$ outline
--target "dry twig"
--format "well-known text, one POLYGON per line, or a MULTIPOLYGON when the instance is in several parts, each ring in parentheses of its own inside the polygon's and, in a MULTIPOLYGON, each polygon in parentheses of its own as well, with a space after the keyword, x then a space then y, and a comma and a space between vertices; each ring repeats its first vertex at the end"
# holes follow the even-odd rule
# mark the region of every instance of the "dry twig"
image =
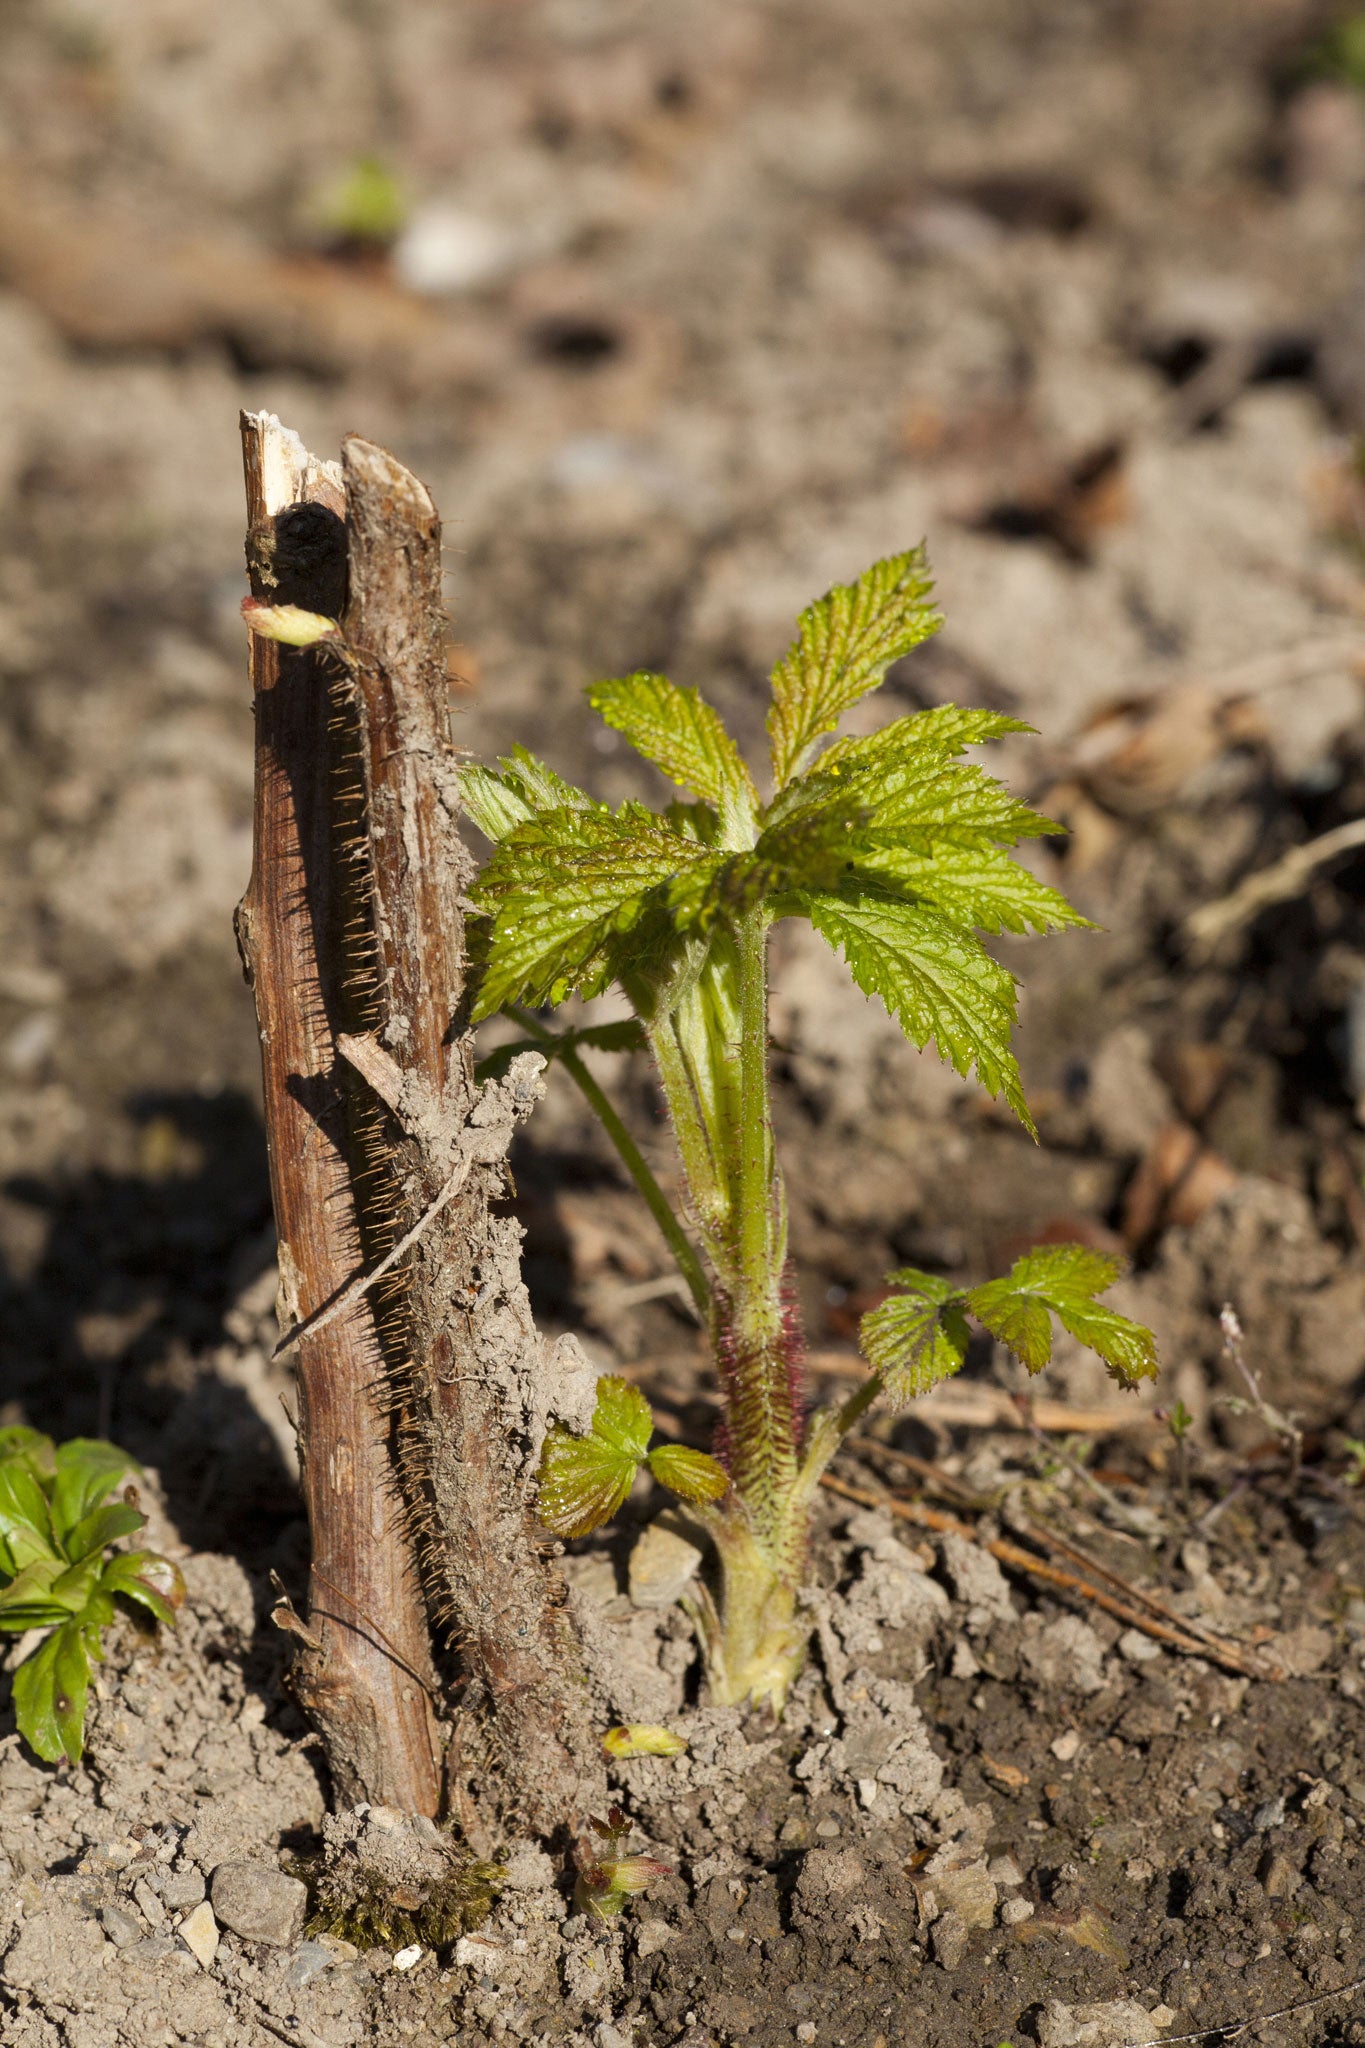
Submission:
MULTIPOLYGON (((942 1382, 915 1403, 915 1419, 935 1424, 1017 1432, 1027 1429, 1013 1396, 1003 1388, 966 1381, 942 1382)), ((1111 1435, 1157 1426, 1152 1410, 1132 1402, 1083 1408, 1045 1398, 1032 1401, 1032 1421, 1037 1428, 1052 1434, 1111 1435)), ((865 1381, 869 1368, 857 1354, 835 1350, 810 1352, 805 1363, 813 1375, 852 1381, 865 1381)))
POLYGON ((1226 937, 1252 920, 1263 908, 1301 896, 1320 868, 1347 852, 1365 845, 1365 819, 1356 819, 1291 849, 1269 866, 1245 877, 1228 895, 1199 907, 1186 918, 1183 929, 1189 951, 1205 957, 1226 937))
POLYGON ((1197 2028, 1191 2032, 1175 2036, 1163 2036, 1139 2043, 1128 2044, 1128 2048, 1179 2048, 1179 2044, 1217 2039, 1232 2040, 1260 2025, 1311 2010, 1337 1998, 1365 1987, 1365 1976, 1360 1976, 1343 1985, 1272 2011, 1255 2015, 1246 2019, 1197 2028))
POLYGON ((975 1528, 946 1513, 853 1485, 826 1474, 820 1483, 833 1493, 866 1507, 882 1507, 896 1517, 937 1532, 960 1535, 986 1549, 998 1562, 1088 1600, 1129 1625, 1172 1647, 1248 1677, 1275 1678, 1283 1676, 1277 1667, 1268 1667, 1244 1647, 1204 1633, 1194 1634, 1183 1621, 1172 1625, 1127 1598, 1121 1599, 1089 1580, 1045 1561, 1020 1546, 1001 1539, 984 1539, 975 1528))

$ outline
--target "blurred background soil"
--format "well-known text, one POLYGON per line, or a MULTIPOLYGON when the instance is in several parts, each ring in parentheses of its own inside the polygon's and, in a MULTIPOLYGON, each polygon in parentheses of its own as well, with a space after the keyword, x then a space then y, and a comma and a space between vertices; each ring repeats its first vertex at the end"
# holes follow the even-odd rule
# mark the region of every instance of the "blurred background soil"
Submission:
MULTIPOLYGON (((1107 932, 1006 949, 1026 980, 1021 1050, 1044 1141, 1037 1150, 842 985, 840 968, 783 934, 776 1020, 813 1342, 837 1349, 894 1259, 974 1273, 1042 1230, 1127 1241, 1184 1399, 1201 1413, 1219 1292, 1239 1292, 1255 1355, 1339 1419, 1364 1362, 1365 869, 1347 853, 1213 947, 1192 948, 1181 919, 1261 865, 1360 812, 1365 390, 1365 35, 1359 14, 1290 0, 782 0, 527 0, 206 8, 180 0, 5 0, 0 88, 0 915, 0 1191, 5 1397, 53 1430, 106 1430, 177 1464, 180 1513, 294 1516, 261 1432, 285 1444, 273 1392, 229 1386, 214 1349, 268 1323, 271 1245, 253 1023, 230 932, 250 860, 251 730, 242 635, 238 408, 269 406, 325 453, 352 427, 389 444, 429 482, 446 517, 458 738, 480 754, 524 741, 613 799, 643 785, 580 707, 590 677, 650 664, 705 686, 756 747, 766 673, 803 601, 878 556, 926 535, 949 622, 869 707, 873 719, 948 696, 1022 713, 1043 735, 1011 748, 1011 775, 1073 826, 1066 852, 1041 854, 1107 932)), ((521 1161, 532 1275, 542 1311, 624 1359, 695 1348, 645 1224, 572 1103, 555 1090, 521 1161)))
MULTIPOLYGON (((286 1368, 272 1367, 274 1272, 253 1016, 230 936, 250 857, 252 734, 244 648, 239 408, 271 408, 324 455, 352 428, 389 445, 429 483, 446 520, 457 738, 478 755, 523 742, 607 798, 659 792, 581 712, 590 678, 652 665, 711 692, 757 757, 767 674, 803 602, 882 555, 926 537, 948 623, 858 715, 873 721, 948 698, 1012 711, 1040 728, 1002 756, 1012 783, 1071 827, 1036 857, 1103 929, 1002 950, 1025 984, 1020 1050, 1041 1144, 897 1033, 798 932, 776 937, 779 1097, 814 1365, 832 1386, 852 1374, 855 1324, 897 1262, 977 1280, 1043 1235, 1128 1251, 1121 1304, 1156 1327, 1167 1369, 1146 1407, 1182 1400, 1195 1422, 1195 1487, 1159 1421, 1079 1444, 1182 1590, 1252 1632, 1306 1631, 1291 1686, 1260 1688, 1203 1807, 1185 1785, 1224 1706, 1138 1683, 1140 1648, 1089 1712, 1124 1821, 1158 1779, 1156 1860, 1123 1851, 1143 1981, 1186 2014, 1199 2003, 1168 1863, 1216 1855, 1191 1947, 1198 1976, 1232 1925, 1279 1971, 1291 1923, 1256 1833, 1271 1790, 1299 1783, 1301 1833, 1365 1801, 1363 1746, 1308 1701, 1314 1684, 1358 1701, 1365 1598, 1358 1491, 1365 1412, 1365 862, 1347 830, 1365 810, 1365 12, 1301 0, 327 0, 0 0, 0 1421, 115 1436, 158 1469, 178 1535, 297 1585, 302 1555, 286 1368), (1216 1317, 1231 1299, 1267 1395, 1301 1420, 1302 1469, 1264 1419, 1215 1405, 1233 1387, 1216 1317), (1242 903, 1237 885, 1291 856, 1279 900, 1242 903)), ((556 1080, 516 1163, 537 1312, 648 1385, 663 1427, 704 1442, 711 1412, 704 1358, 649 1223, 567 1090, 556 1080)), ((1009 1675, 945 1653, 921 1698, 969 1793, 1020 1794, 981 1742, 1027 1764, 1010 1853, 1090 1857, 1095 1795, 1046 1780, 1061 1664, 1028 1711, 1009 1675)), ((899 1441, 989 1490, 1038 1448, 965 1431, 963 1401, 999 1423, 1012 1369, 982 1346, 938 1418, 901 1424, 899 1441)), ((314 1827, 322 1802, 278 1693, 279 1642, 256 1630, 274 1728, 251 1828, 314 1827)), ((958 2048, 993 1994, 1002 2026, 1059 1977, 1049 1956, 1032 1991, 980 1962, 940 1986, 931 2037, 958 2048)), ((222 1757, 172 1760, 205 1800, 242 1778, 240 1699, 224 1678, 222 1757)), ((253 1588, 206 1559, 199 1630, 247 1641, 253 1588)), ((45 1810, 43 1868, 104 1823, 50 1818, 76 1792, 31 1770, 15 1811, 45 1810)), ((1079 1413, 1114 1401, 1092 1361, 1064 1348, 1047 1391, 1079 1413)), ((669 1173, 647 1071, 622 1066, 613 1083, 669 1173)), ((1336 1980, 1308 1950, 1260 2004, 1336 1980)), ((1066 1916, 1082 1865, 1061 1860, 1039 1894, 1066 1916)), ((1232 2010, 1244 1959, 1232 1950, 1204 2009, 1232 2010)), ((658 2021, 691 2024, 682 1966, 658 2021)), ((1112 1996, 1102 1957, 1074 1988, 1112 1996)), ((724 1938, 698 1971, 740 1969, 724 1938)), ((190 1694, 166 1690, 167 1742, 190 1694)))
MULTIPOLYGON (((948 624, 893 675, 870 719, 951 697, 1024 715, 1043 737, 1010 744, 1009 776, 1073 829, 1039 859, 1106 930, 1004 949, 1025 982, 1021 1053, 1043 1140, 1036 1149, 970 1086, 909 1049, 799 934, 778 935, 777 1029, 796 1228, 816 1356, 835 1373, 888 1265, 908 1259, 974 1278, 1041 1234, 1128 1248, 1127 1302, 1158 1327, 1176 1394, 1203 1424, 1221 1372, 1216 1309, 1237 1302, 1253 1360, 1318 1430, 1365 1431, 1356 1388, 1365 1365, 1365 865, 1347 849, 1217 938, 1191 935, 1189 914, 1363 808, 1365 16, 1300 0, 497 0, 198 5, 189 0, 4 0, 0 20, 0 1311, 4 1418, 117 1436, 161 1466, 187 1540, 280 1557, 299 1541, 287 1426, 265 1361, 274 1281, 253 1017, 230 934, 249 864, 252 743, 243 636, 238 408, 270 407, 324 454, 351 428, 387 443, 429 483, 446 519, 457 737, 477 754, 524 742, 608 798, 654 791, 581 712, 591 677, 652 665, 708 689, 756 749, 768 669, 803 602, 878 556, 927 536, 948 624)), ((635 1199, 558 1083, 528 1136, 518 1172, 534 1294, 548 1324, 583 1328, 600 1359, 655 1373, 682 1429, 705 1421, 698 1346, 635 1199)), ((1085 1361, 1062 1359, 1057 1392, 1095 1396, 1085 1361)), ((623 1071, 623 1094, 649 1122, 649 1076, 623 1071)))

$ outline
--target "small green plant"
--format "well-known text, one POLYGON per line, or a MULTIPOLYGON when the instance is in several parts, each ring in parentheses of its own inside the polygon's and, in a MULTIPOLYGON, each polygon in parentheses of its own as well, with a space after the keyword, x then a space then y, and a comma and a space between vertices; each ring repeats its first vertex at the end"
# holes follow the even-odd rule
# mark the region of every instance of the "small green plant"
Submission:
POLYGON ((841 1407, 804 1417, 803 1342, 788 1256, 786 1204, 768 1097, 768 932, 779 918, 804 917, 845 959, 860 989, 881 999, 909 1037, 1002 1097, 1035 1137, 1010 1039, 1017 1006, 1014 977, 986 951, 977 933, 1044 931, 1087 922, 1010 853, 1020 841, 1060 830, 963 755, 969 747, 1031 729, 1007 715, 946 705, 896 720, 867 736, 829 739, 843 715, 939 625, 922 548, 889 558, 804 612, 795 642, 774 671, 768 721, 773 792, 765 799, 716 711, 696 692, 647 672, 593 686, 590 705, 693 801, 609 809, 519 748, 495 770, 472 764, 461 773, 467 808, 495 847, 476 888, 483 971, 476 1016, 512 1015, 527 1035, 499 1058, 530 1047, 559 1062, 591 1101, 656 1219, 710 1337, 724 1404, 715 1455, 649 1449, 650 1413, 638 1390, 604 1379, 591 1435, 551 1430, 541 1464, 540 1517, 558 1535, 583 1535, 616 1512, 641 1464, 690 1502, 717 1548, 719 1583, 693 1598, 715 1700, 783 1703, 808 1638, 799 1611, 814 1490, 845 1435, 879 1397, 897 1408, 963 1365, 972 1316, 1035 1371, 1049 1361, 1054 1317, 1129 1384, 1157 1370, 1151 1334, 1098 1302, 1121 1262, 1075 1245, 1044 1245, 1018 1260, 1007 1277, 968 1289, 912 1268, 890 1276, 896 1291, 861 1324, 870 1377, 841 1407), (687 1205, 676 1215, 623 1121, 580 1054, 647 1044, 679 1150, 687 1205), (636 1022, 557 1034, 535 1011, 616 985, 627 995, 636 1022))
POLYGON ((0 1629, 13 1632, 49 1631, 21 1662, 12 1679, 18 1729, 44 1761, 81 1759, 91 1663, 102 1660, 101 1632, 113 1621, 119 1600, 134 1603, 168 1626, 185 1597, 184 1580, 175 1564, 153 1552, 115 1550, 112 1546, 146 1526, 133 1485, 125 1485, 122 1499, 109 1501, 110 1494, 140 1468, 114 1444, 76 1438, 58 1447, 38 1431, 14 1426, 0 1432, 0 1629))
POLYGON ((577 1877, 574 1902, 577 1910, 605 1921, 620 1915, 628 1899, 645 1891, 651 1883, 672 1874, 670 1867, 651 1858, 624 1853, 632 1826, 619 1807, 612 1807, 605 1821, 593 1818, 588 1822, 597 1841, 580 1840, 577 1851, 577 1877))

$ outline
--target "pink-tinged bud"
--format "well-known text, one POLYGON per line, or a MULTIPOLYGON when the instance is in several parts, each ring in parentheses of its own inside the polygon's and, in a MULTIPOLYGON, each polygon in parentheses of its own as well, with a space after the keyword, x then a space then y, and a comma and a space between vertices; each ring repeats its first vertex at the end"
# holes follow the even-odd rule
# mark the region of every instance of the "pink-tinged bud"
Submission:
POLYGON ((186 1583, 178 1567, 170 1560, 157 1554, 146 1553, 138 1576, 154 1592, 160 1595, 172 1609, 179 1609, 188 1597, 186 1583))
POLYGON ((607 1755, 619 1759, 645 1755, 672 1756, 684 1752, 688 1746, 685 1739, 661 1725, 647 1724, 629 1724, 612 1727, 603 1738, 602 1746, 607 1755))
POLYGON ((341 638, 341 630, 337 620, 289 604, 271 605, 252 597, 242 599, 241 612, 248 629, 257 636, 294 648, 305 648, 341 638))

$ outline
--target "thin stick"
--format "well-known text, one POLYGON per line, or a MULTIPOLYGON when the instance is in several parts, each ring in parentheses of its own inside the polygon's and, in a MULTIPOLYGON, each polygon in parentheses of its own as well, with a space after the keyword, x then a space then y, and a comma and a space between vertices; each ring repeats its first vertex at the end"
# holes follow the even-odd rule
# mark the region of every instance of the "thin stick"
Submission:
MULTIPOLYGON (((1025 1427, 1012 1396, 1004 1389, 979 1383, 950 1381, 939 1385, 914 1403, 914 1417, 934 1424, 1022 1432, 1025 1427)), ((1034 1425, 1048 1433, 1109 1435, 1159 1427, 1151 1410, 1130 1402, 1121 1406, 1078 1407, 1041 1397, 1032 1403, 1034 1425)), ((806 1365, 812 1376, 863 1381, 870 1369, 856 1353, 818 1350, 808 1354, 806 1365)))
POLYGON ((316 1333, 334 1321, 366 1293, 395 1266, 441 1212, 458 1194, 469 1174, 473 1161, 467 1156, 453 1171, 437 1195, 414 1224, 372 1269, 355 1277, 311 1316, 299 1321, 279 1342, 271 1355, 278 1359, 304 1337, 316 1333))
POLYGON ((1049 1564, 1016 1545, 999 1539, 983 1539, 973 1527, 948 1514, 848 1484, 826 1473, 820 1483, 830 1491, 863 1506, 884 1508, 895 1517, 938 1532, 957 1534, 983 1547, 999 1562, 1089 1600, 1110 1614, 1169 1646, 1247 1676, 1276 1678, 1283 1675, 1277 1667, 1267 1668, 1250 1653, 1221 1639, 1205 1640, 1162 1621, 1072 1573, 1049 1564))
MULTIPOLYGON (((1029 1537, 1055 1556, 1065 1558, 1083 1572, 1106 1583, 1125 1600, 1188 1635, 1197 1636, 1209 1645, 1211 1652, 1223 1647, 1223 1640, 1199 1621, 1178 1615, 1166 1602, 1137 1586, 1049 1526, 1029 1516, 1026 1524, 1029 1537)), ((878 1454, 900 1464, 963 1505, 975 1505, 969 1492, 939 1467, 868 1437, 849 1438, 847 1447, 878 1454)))
POLYGON ((1250 921, 1262 909, 1276 903, 1292 900, 1302 894, 1320 867, 1343 854, 1365 845, 1365 819, 1356 819, 1289 850, 1271 865, 1245 877, 1228 895, 1199 907, 1186 918, 1183 929, 1188 946, 1197 953, 1210 952, 1221 940, 1250 921))
POLYGON ((1245 2019, 1207 2026, 1178 2036, 1162 2036, 1148 2041, 1128 2044, 1128 2048, 1178 2048, 1178 2044, 1207 2040, 1216 2036, 1226 2039, 1233 2039, 1257 2026, 1313 2009, 1365 1986, 1365 1976, 1361 1976, 1339 1987, 1293 2003, 1282 2008, 1245 2019))
POLYGON ((595 1113, 647 1205, 673 1256, 701 1321, 705 1327, 710 1317, 710 1291, 700 1260, 634 1138, 610 1100, 571 1044, 564 1044, 563 1036, 544 1026, 532 1013, 517 1005, 509 1011, 534 1040, 556 1057, 595 1113))
POLYGON ((1243 1348, 1243 1333, 1239 1318, 1230 1303, 1225 1303, 1220 1313, 1220 1321, 1225 1351, 1249 1390, 1250 1403, 1226 1395, 1217 1403, 1235 1412, 1249 1408, 1257 1415, 1263 1425, 1287 1444, 1290 1458, 1289 1484, 1292 1491, 1297 1485, 1302 1460, 1303 1434, 1293 1416, 1274 1407, 1263 1394, 1258 1377, 1246 1359, 1243 1348))

